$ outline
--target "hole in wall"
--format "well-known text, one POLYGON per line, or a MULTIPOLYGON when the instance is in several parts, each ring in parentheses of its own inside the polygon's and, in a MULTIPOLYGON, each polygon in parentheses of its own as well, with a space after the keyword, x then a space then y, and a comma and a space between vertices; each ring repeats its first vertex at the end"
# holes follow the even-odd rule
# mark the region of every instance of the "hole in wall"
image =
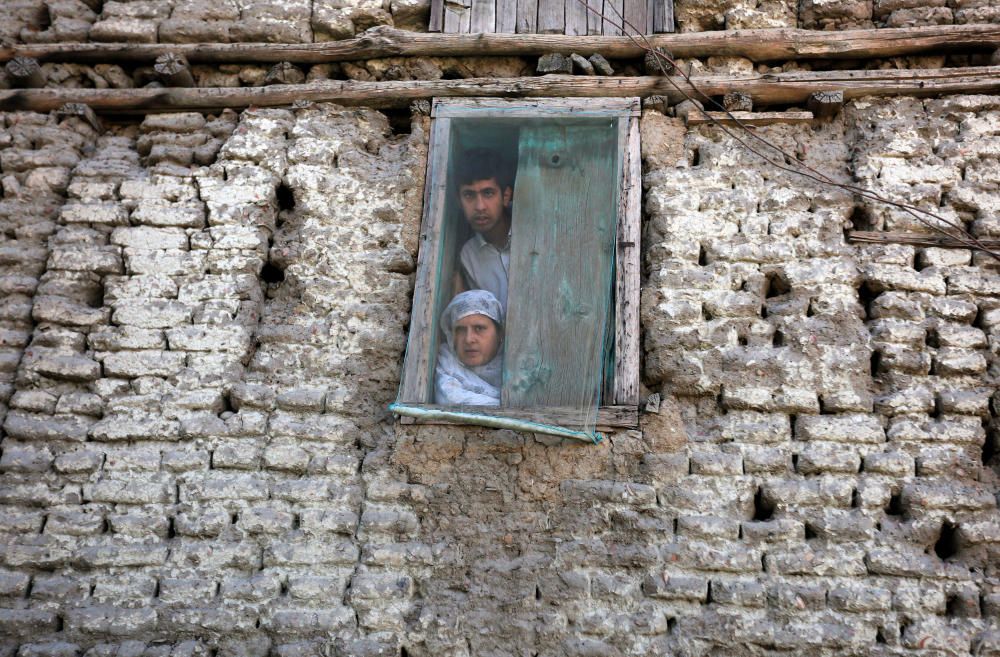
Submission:
POLYGON ((805 539, 809 540, 810 539, 814 539, 818 537, 818 535, 813 526, 806 522, 804 529, 804 533, 805 539))
POLYGON ((942 525, 940 532, 939 537, 934 546, 934 552, 940 559, 945 560, 955 555, 958 551, 958 536, 957 532, 958 526, 946 520, 942 525))
POLYGON ((393 134, 398 136, 411 134, 411 124, 412 116, 409 108, 389 108, 381 110, 382 114, 386 116, 393 134))
POLYGON ((707 255, 707 251, 703 244, 699 244, 699 248, 698 263, 700 266, 704 266, 708 265, 707 255))
POLYGON ((785 337, 782 331, 776 329, 773 334, 772 339, 772 346, 776 348, 783 347, 785 346, 785 337))
POLYGON ((892 493, 888 504, 884 509, 886 514, 892 516, 900 516, 904 515, 901 493, 892 493))
POLYGON ((965 616, 963 600, 959 594, 955 594, 948 597, 946 601, 946 606, 945 617, 960 617, 965 616))
POLYGON ((885 634, 886 631, 884 627, 878 626, 876 632, 876 644, 886 644, 887 642, 885 634))
POLYGON ((540 587, 536 585, 535 592, 535 598, 536 600, 540 600, 542 599, 542 595, 540 589, 540 587))
POLYGON ((290 211, 294 209, 296 204, 293 191, 289 186, 282 182, 276 189, 276 198, 278 205, 279 211, 290 211))
POLYGON ((874 350, 870 358, 870 375, 874 377, 880 372, 881 364, 881 360, 882 356, 880 351, 874 350))
POLYGON ((283 270, 268 261, 262 269, 260 276, 263 281, 269 284, 281 284, 285 279, 285 275, 283 270))
POLYGON ((858 290, 858 294, 859 302, 865 310, 865 319, 870 319, 872 314, 871 311, 871 304, 879 295, 879 293, 872 289, 868 283, 862 283, 858 290))
POLYGON ((766 521, 772 519, 775 509, 774 505, 764 499, 763 488, 758 488, 754 498, 754 510, 753 521, 766 521))
POLYGON ((692 167, 700 166, 701 162, 701 157, 700 148, 696 147, 691 149, 689 157, 689 162, 692 167))
POLYGON ((870 231, 876 229, 874 218, 866 208, 859 206, 855 206, 849 218, 849 222, 853 230, 860 231, 870 231))
POLYGON ((777 272, 770 272, 766 275, 765 292, 765 298, 772 298, 786 294, 790 292, 791 288, 790 284, 785 276, 777 272))
POLYGON ((987 427, 986 436, 982 449, 981 456, 981 460, 984 465, 994 465, 998 451, 1000 448, 1000 437, 996 426, 991 424, 987 427))

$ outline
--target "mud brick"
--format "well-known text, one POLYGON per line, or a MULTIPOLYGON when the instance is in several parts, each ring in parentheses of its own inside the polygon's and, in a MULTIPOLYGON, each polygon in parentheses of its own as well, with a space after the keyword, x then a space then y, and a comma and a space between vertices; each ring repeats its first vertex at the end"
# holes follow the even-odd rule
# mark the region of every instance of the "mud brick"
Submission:
POLYGON ((350 540, 322 541, 306 541, 274 543, 265 548, 264 555, 264 563, 265 567, 330 565, 352 565, 357 561, 359 554, 358 548, 350 540))
MULTIPOLYGON (((27 574, 15 572, 4 571, 0 571, 0 596, 6 597, 19 598, 23 597, 27 594, 29 583, 31 579, 27 574)), ((36 578, 36 580, 44 578, 36 578)), ((37 583, 33 590, 37 587, 37 583)))
POLYGON ((655 490, 651 486, 640 484, 604 481, 565 480, 560 485, 560 491, 567 501, 573 503, 590 503, 595 502, 620 503, 638 507, 646 507, 655 505, 656 501, 655 490))
POLYGON ((842 442, 875 443, 885 442, 885 433, 878 418, 869 415, 857 414, 843 414, 838 415, 800 416, 796 419, 795 431, 796 437, 801 440, 812 440, 842 442))
MULTIPOLYGON (((168 551, 167 547, 157 544, 112 543, 104 545, 97 545, 80 548, 75 555, 75 560, 81 567, 93 569, 144 566, 156 566, 163 565, 166 561, 168 551)), ((148 595, 152 596, 152 589, 148 595)))
POLYGON ((85 536, 103 533, 105 518, 103 510, 99 507, 76 510, 64 509, 51 511, 47 517, 45 528, 45 533, 75 536, 85 536))
POLYGON ((171 349, 177 351, 220 351, 241 354, 249 352, 251 341, 250 333, 247 328, 240 326, 190 326, 166 330, 166 337, 171 349))
POLYGON ((72 610, 67 613, 65 623, 68 630, 103 636, 122 636, 129 637, 155 631, 158 616, 153 608, 137 609, 125 609, 118 607, 106 606, 72 610))
POLYGON ((126 208, 120 205, 107 203, 93 204, 75 204, 71 203, 66 205, 61 209, 60 216, 61 221, 70 224, 98 224, 114 226, 122 226, 128 224, 128 212, 126 208))
POLYGON ((822 609, 826 603, 826 589, 819 585, 798 585, 777 583, 767 587, 768 604, 774 608, 796 612, 807 611, 816 611, 822 609))
POLYGON ((270 470, 289 472, 300 474, 304 473, 308 467, 311 459, 310 453, 303 449, 294 445, 287 444, 285 445, 270 445, 263 451, 263 467, 270 470))
POLYGON ((168 578, 159 579, 159 591, 158 598, 162 604, 190 606, 205 604, 214 598, 216 590, 216 583, 213 579, 199 578, 168 578))
POLYGON ((60 247, 55 248, 50 252, 47 264, 48 268, 68 271, 83 272, 91 272, 104 275, 109 274, 120 274, 123 270, 123 266, 120 252, 118 248, 113 246, 89 247, 84 248, 60 247))
POLYGON ((718 478, 714 477, 697 477, 689 476, 675 484, 663 488, 660 494, 660 501, 663 506, 680 512, 695 514, 706 508, 714 508, 718 514, 751 516, 755 491, 752 480, 747 477, 718 478))
POLYGON ((864 456, 864 469, 865 473, 880 474, 897 477, 912 476, 915 472, 915 463, 913 457, 905 453, 892 451, 894 452, 871 453, 864 456))
POLYGON ((690 457, 691 475, 707 475, 720 476, 743 475, 742 455, 722 452, 702 452, 694 451, 690 457))
POLYGON ((89 327, 102 324, 107 324, 110 314, 110 310, 106 308, 93 308, 60 296, 35 296, 32 309, 32 316, 36 321, 78 327, 89 327))
POLYGON ((768 572, 783 575, 805 575, 830 577, 834 576, 855 577, 868 574, 864 561, 865 553, 863 549, 847 546, 832 546, 826 549, 798 548, 790 550, 770 550, 764 557, 765 568, 768 572))
POLYGON ((810 475, 826 473, 854 474, 858 472, 861 464, 861 456, 856 452, 847 450, 843 445, 835 444, 814 442, 805 444, 799 451, 796 468, 802 475, 810 475))
POLYGON ((355 613, 350 607, 334 607, 336 608, 318 609, 299 608, 293 609, 275 609, 262 619, 261 626, 278 633, 291 635, 302 634, 309 635, 326 632, 333 632, 354 626, 356 619, 355 613))
POLYGON ((353 445, 357 430, 354 424, 347 420, 331 415, 310 416, 279 411, 270 416, 268 426, 270 433, 276 437, 285 437, 329 443, 349 444, 353 445))
POLYGON ((297 600, 328 602, 341 602, 352 572, 345 568, 343 573, 339 576, 324 576, 308 575, 288 578, 288 591, 291 598, 297 600))
POLYGON ((212 454, 212 467, 219 469, 254 470, 258 467, 260 456, 256 441, 234 441, 219 444, 212 454))
POLYGON ((711 585, 712 601, 719 604, 756 608, 764 607, 767 597, 765 588, 762 584, 754 580, 712 580, 711 585))
POLYGON ((664 572, 650 575, 643 581, 642 590, 646 596, 659 599, 672 600, 683 600, 697 602, 703 602, 707 599, 709 582, 706 578, 672 574, 664 572))
POLYGON ((738 543, 720 542, 707 543, 699 541, 687 541, 683 543, 665 544, 661 550, 663 561, 669 565, 696 570, 738 573, 759 572, 762 568, 761 553, 756 549, 747 547, 738 543))
POLYGON ((201 271, 205 269, 206 254, 202 251, 135 249, 127 246, 124 251, 124 256, 129 274, 158 274, 174 276, 182 276, 187 275, 194 271, 201 271))
POLYGON ((135 478, 117 478, 115 479, 104 479, 84 486, 84 498, 91 501, 127 504, 166 504, 174 501, 174 494, 173 487, 166 482, 158 482, 135 478))
POLYGON ((373 534, 412 535, 419 529, 419 520, 416 514, 406 509, 378 508, 369 507, 362 513, 359 530, 369 536, 373 534))
POLYGON ((762 542, 773 543, 802 541, 805 537, 805 525, 799 520, 788 517, 764 521, 744 521, 741 526, 741 535, 744 540, 751 542, 762 542))
POLYGON ((37 473, 47 472, 54 460, 51 451, 44 447, 39 448, 34 446, 14 444, 10 441, 5 441, 4 449, 0 461, 0 471, 8 472, 37 473))
POLYGON ((984 391, 945 390, 938 393, 938 401, 942 412, 983 417, 987 417, 989 413, 989 394, 984 391))
POLYGON ((850 505, 853 493, 853 485, 848 481, 831 479, 795 481, 793 480, 768 482, 761 487, 762 496, 765 501, 780 510, 788 507, 811 506, 846 507, 850 505))
POLYGON ((116 302, 112 319, 116 323, 123 326, 131 326, 148 329, 169 328, 179 325, 190 323, 193 310, 189 305, 174 300, 162 299, 150 299, 137 302, 129 300, 116 302))
POLYGON ((169 557, 171 567, 185 569, 195 568, 201 571, 213 571, 221 569, 259 570, 261 566, 260 549, 257 543, 228 541, 219 539, 211 539, 204 541, 188 540, 173 545, 169 557))
MULTIPOLYGON (((131 212, 131 220, 134 224, 162 228, 201 228, 205 227, 206 213, 204 207, 197 205, 171 205, 151 203, 142 203, 131 212)), ((183 244, 176 248, 183 248, 187 245, 187 238, 183 244)), ((155 245, 148 248, 165 248, 155 245)))
POLYGON ((237 524, 246 531, 252 534, 280 534, 288 530, 293 526, 295 515, 279 508, 255 507, 241 512, 237 524))
POLYGON ((163 451, 161 460, 162 466, 165 470, 173 472, 184 472, 194 470, 202 470, 207 469, 210 460, 210 456, 207 451, 195 449, 168 449, 163 451))
POLYGON ((984 373, 987 367, 987 362, 985 357, 981 352, 947 347, 941 347, 933 357, 932 373, 943 376, 954 375, 976 375, 984 373))
POLYGON ((965 520, 958 525, 957 530, 960 542, 967 545, 975 545, 987 543, 1000 543, 1000 521, 992 520, 985 520, 973 521, 965 520))
POLYGON ((37 636, 36 632, 53 632, 57 629, 58 617, 56 613, 52 611, 29 609, 0 609, 0 632, 9 639, 17 637, 26 638, 37 636))
POLYGON ((218 634, 244 635, 255 629, 258 616, 255 611, 248 609, 218 607, 220 608, 166 608, 161 612, 159 626, 161 630, 168 634, 199 634, 207 631, 218 634))
POLYGON ((807 521, 808 528, 819 538, 834 542, 858 542, 874 538, 876 529, 875 521, 869 517, 853 511, 829 509, 817 514, 810 514, 807 521))
POLYGON ((711 539, 716 538, 734 540, 739 537, 740 524, 736 520, 711 516, 679 516, 677 520, 677 534, 693 538, 711 539))
MULTIPOLYGON (((403 568, 415 566, 427 566, 435 563, 435 555, 430 546, 416 542, 397 543, 382 545, 365 545, 362 555, 362 562, 367 565, 391 568, 403 568)), ((586 588, 589 590, 589 580, 586 588)))
POLYGON ((228 577, 221 582, 220 594, 223 598, 258 602, 272 600, 278 597, 281 592, 281 580, 278 576, 271 574, 260 574, 248 578, 238 577, 228 577))
POLYGON ((924 387, 906 388, 875 399, 875 411, 880 414, 889 415, 931 413, 935 406, 935 397, 932 391, 924 387))
POLYGON ((120 227, 115 229, 110 236, 110 243, 125 247, 130 247, 136 249, 153 249, 157 250, 176 249, 182 250, 187 249, 189 244, 187 234, 182 228, 160 228, 145 226, 136 226, 132 227, 120 227))
POLYGON ((212 473, 206 475, 196 476, 189 476, 180 483, 180 501, 187 503, 202 502, 216 500, 237 500, 250 501, 268 499, 268 483, 252 475, 212 473))
POLYGON ((88 334, 88 342, 91 348, 100 351, 139 350, 158 350, 166 347, 163 331, 158 329, 146 329, 134 327, 111 327, 88 334))
POLYGON ((118 413, 111 413, 94 425, 90 431, 90 437, 95 441, 107 442, 116 441, 143 440, 176 441, 179 437, 179 429, 177 421, 164 419, 156 416, 143 418, 135 415, 118 413))
POLYGON ((912 514, 918 514, 924 510, 974 511, 979 510, 995 509, 997 504, 995 496, 987 487, 968 485, 940 484, 932 483, 911 483, 903 487, 901 496, 903 508, 912 514))
POLYGON ((174 517, 173 524, 174 530, 178 535, 194 537, 216 537, 232 524, 230 513, 222 509, 210 508, 184 511, 180 512, 174 517))
POLYGON ((719 419, 719 437, 725 441, 732 441, 744 443, 767 444, 780 443, 788 440, 790 436, 790 428, 788 416, 783 414, 769 414, 750 411, 738 411, 729 413, 719 419))
POLYGON ((53 416, 30 413, 18 410, 12 410, 7 415, 3 427, 8 436, 28 441, 72 441, 81 442, 86 440, 89 428, 94 424, 94 419, 86 416, 72 415, 65 415, 53 416))
POLYGON ((271 489, 271 498, 294 503, 311 503, 320 502, 330 499, 330 485, 328 480, 324 478, 304 478, 295 480, 273 482, 271 489))
POLYGON ((154 510, 137 509, 132 511, 108 515, 108 522, 111 532, 118 535, 143 538, 157 537, 164 538, 168 537, 170 527, 168 518, 161 512, 154 510))
POLYGON ((783 473, 791 470, 791 455, 781 448, 772 448, 747 445, 742 447, 743 455, 743 466, 746 474, 758 474, 756 475, 783 473))

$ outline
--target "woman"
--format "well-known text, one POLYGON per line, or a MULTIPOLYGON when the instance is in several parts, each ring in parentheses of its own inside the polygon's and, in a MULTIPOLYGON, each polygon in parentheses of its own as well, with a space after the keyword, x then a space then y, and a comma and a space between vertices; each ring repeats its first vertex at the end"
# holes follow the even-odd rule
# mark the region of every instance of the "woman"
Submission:
POLYGON ((441 327, 447 341, 439 347, 435 376, 435 401, 441 405, 470 405, 499 406, 502 371, 503 310, 500 303, 492 293, 484 290, 469 290, 455 296, 442 314, 441 327))

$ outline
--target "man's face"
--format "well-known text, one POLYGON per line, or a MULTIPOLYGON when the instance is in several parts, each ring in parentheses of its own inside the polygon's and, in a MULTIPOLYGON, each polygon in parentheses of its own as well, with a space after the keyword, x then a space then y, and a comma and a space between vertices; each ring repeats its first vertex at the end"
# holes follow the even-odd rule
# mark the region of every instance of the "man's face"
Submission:
POLYGON ((496 356, 500 342, 500 333, 492 319, 484 315, 474 314, 462 318, 454 324, 454 344, 455 350, 461 362, 468 367, 475 367, 487 364, 496 356))
POLYGON ((480 233, 487 232, 494 228, 505 217, 505 209, 509 207, 512 199, 512 190, 509 186, 502 190, 494 177, 486 180, 475 181, 470 184, 460 186, 459 195, 465 217, 473 230, 480 233))

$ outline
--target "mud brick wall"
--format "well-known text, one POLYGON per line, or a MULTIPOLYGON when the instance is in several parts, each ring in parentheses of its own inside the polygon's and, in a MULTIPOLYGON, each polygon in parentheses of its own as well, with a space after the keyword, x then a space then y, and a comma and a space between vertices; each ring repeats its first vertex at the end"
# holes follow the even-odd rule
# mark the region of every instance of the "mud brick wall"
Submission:
MULTIPOLYGON (((991 259, 965 250, 849 244, 844 229, 928 231, 903 212, 764 166, 714 127, 691 129, 652 110, 643 113, 643 385, 664 401, 641 415, 641 426, 587 447, 529 434, 464 427, 399 425, 385 410, 395 395, 408 327, 429 123, 417 114, 408 122, 371 110, 314 105, 300 109, 157 115, 97 132, 76 120, 20 112, 2 116, 0 220, 0 656, 316 655, 1000 655, 997 376, 1000 270, 991 259)), ((759 127, 761 134, 830 176, 963 222, 979 237, 1000 237, 1000 97, 962 96, 931 100, 857 100, 829 124, 759 127)))

